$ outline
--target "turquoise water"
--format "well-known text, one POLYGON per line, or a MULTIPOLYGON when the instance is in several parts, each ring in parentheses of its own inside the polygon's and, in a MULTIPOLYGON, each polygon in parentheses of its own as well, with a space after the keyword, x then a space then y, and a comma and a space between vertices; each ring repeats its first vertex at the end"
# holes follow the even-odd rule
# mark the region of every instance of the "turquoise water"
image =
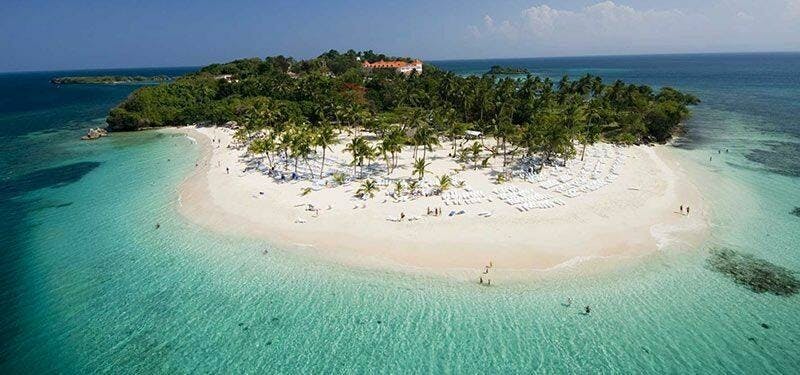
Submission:
MULTIPOLYGON (((557 77, 563 72, 578 70, 658 85, 671 84, 697 93, 704 101, 689 124, 689 134, 674 151, 691 172, 709 202, 712 236, 703 247, 687 253, 665 250, 640 262, 600 275, 567 269, 546 280, 481 288, 454 280, 349 268, 312 259, 295 250, 273 248, 269 244, 206 232, 177 215, 177 185, 192 171, 199 149, 185 137, 155 133, 119 134, 92 143, 76 141, 86 127, 101 123, 106 109, 135 88, 130 86, 49 87, 44 73, 0 75, 0 174, 0 242, 3 246, 0 258, 0 370, 4 373, 210 373, 362 373, 366 372, 529 373, 796 373, 800 366, 798 298, 753 293, 706 268, 707 249, 716 246, 731 246, 800 272, 800 219, 788 214, 800 201, 800 159, 798 111, 800 55, 703 55, 522 60, 528 69, 557 77), (594 308, 591 316, 580 315, 578 307, 589 303, 594 308), (560 305, 568 296, 575 300, 573 308, 560 305), (27 95, 6 95, 24 89, 27 95)), ((461 74, 495 65, 496 60, 436 63, 461 74)))

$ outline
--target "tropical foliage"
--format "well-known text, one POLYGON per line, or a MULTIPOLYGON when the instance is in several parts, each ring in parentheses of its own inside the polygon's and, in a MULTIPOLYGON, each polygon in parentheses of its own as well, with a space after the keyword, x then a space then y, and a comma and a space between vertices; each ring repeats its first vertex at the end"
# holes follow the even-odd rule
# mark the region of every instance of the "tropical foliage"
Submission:
POLYGON ((313 59, 301 61, 281 56, 238 60, 228 63, 210 65, 167 84, 140 88, 110 112, 107 120, 112 131, 195 123, 221 124, 235 120, 239 126, 237 137, 253 155, 264 157, 273 168, 277 160, 291 160, 296 170, 298 163, 307 163, 311 155, 321 151, 323 162, 319 172, 324 175, 326 153, 344 131, 350 135, 345 148, 352 157, 353 174, 361 177, 365 165, 380 159, 390 174, 398 165, 398 156, 404 147, 410 147, 414 157, 413 175, 424 178, 427 154, 443 140, 450 141, 450 156, 474 167, 487 166, 490 158, 498 158, 505 167, 518 155, 541 155, 547 160, 570 158, 583 155, 586 146, 598 141, 630 144, 667 141, 689 115, 689 106, 700 102, 694 96, 666 87, 655 90, 649 86, 626 84, 619 80, 607 85, 597 76, 587 75, 575 80, 564 77, 558 82, 530 74, 520 80, 489 75, 463 77, 426 65, 422 74, 405 75, 389 70, 362 70, 361 61, 373 61, 387 57, 370 51, 341 53, 332 50, 313 59), (489 137, 471 144, 460 140, 466 130, 478 131, 489 137))
POLYGON ((365 198, 368 196, 371 198, 373 198, 375 194, 379 189, 377 184, 374 180, 370 179, 365 179, 362 183, 358 190, 356 192, 357 197, 365 198))

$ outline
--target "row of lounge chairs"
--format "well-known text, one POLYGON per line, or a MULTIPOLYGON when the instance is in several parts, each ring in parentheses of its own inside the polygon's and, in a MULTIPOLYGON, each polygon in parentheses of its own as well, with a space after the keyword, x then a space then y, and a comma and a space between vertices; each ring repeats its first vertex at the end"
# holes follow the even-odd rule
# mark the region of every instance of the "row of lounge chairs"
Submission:
POLYGON ((453 190, 445 192, 440 196, 445 205, 449 206, 452 205, 466 205, 477 204, 487 202, 491 202, 491 198, 481 191, 477 191, 470 189, 464 189, 460 190, 453 190))
POLYGON ((533 190, 522 190, 515 186, 505 186, 492 190, 497 197, 521 212, 536 209, 540 209, 553 208, 565 204, 564 200, 555 199, 549 194, 540 193, 533 190))

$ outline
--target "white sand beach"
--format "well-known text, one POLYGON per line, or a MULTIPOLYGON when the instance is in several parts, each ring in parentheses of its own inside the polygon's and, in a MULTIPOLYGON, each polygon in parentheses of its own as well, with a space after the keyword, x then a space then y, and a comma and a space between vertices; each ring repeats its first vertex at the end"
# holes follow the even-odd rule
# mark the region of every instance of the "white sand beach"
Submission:
MULTIPOLYGON (((335 187, 330 178, 315 184, 304 161, 300 163, 300 173, 309 179, 283 181, 270 175, 265 161, 248 156, 243 148, 234 147, 231 130, 219 127, 177 129, 195 138, 204 150, 196 171, 180 188, 180 210, 188 219, 212 230, 258 238, 289 248, 299 247, 344 263, 367 266, 381 264, 433 270, 480 269, 491 261, 496 269, 519 270, 540 270, 573 264, 582 259, 632 259, 658 251, 667 240, 696 244, 704 239, 706 224, 703 203, 699 193, 665 146, 641 146, 621 147, 605 144, 590 146, 583 162, 577 157, 561 167, 545 166, 540 175, 527 173, 526 167, 512 163, 509 168, 519 168, 511 181, 497 184, 493 175, 502 168, 500 158, 494 158, 487 168, 475 169, 469 162, 467 170, 447 155, 453 144, 445 141, 426 157, 432 162, 424 179, 431 181, 443 174, 451 174, 455 185, 440 195, 425 196, 424 182, 420 195, 403 194, 398 200, 393 197, 393 180, 411 178, 411 148, 404 149, 399 167, 388 176, 382 159, 374 161, 368 176, 383 184, 373 198, 361 199, 354 196, 360 180, 335 187), (426 215, 429 208, 441 208, 441 216, 426 215), (689 215, 679 213, 680 205, 692 207, 689 215), (311 187, 307 195, 301 193, 311 187)), ((351 157, 343 151, 345 140, 327 152, 326 173, 337 169, 352 175, 351 157)), ((275 176, 291 177, 295 165, 280 163, 275 176)), ((310 164, 317 180, 320 172, 319 155, 310 164)))

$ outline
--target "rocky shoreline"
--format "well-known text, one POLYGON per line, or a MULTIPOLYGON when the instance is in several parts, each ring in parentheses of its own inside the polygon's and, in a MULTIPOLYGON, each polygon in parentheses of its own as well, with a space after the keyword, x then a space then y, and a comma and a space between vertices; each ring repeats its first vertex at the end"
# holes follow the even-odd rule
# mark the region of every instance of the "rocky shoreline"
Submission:
POLYGON ((98 127, 99 128, 90 128, 87 132, 87 134, 81 137, 81 140, 93 140, 98 139, 102 137, 108 136, 108 132, 106 129, 98 127))

